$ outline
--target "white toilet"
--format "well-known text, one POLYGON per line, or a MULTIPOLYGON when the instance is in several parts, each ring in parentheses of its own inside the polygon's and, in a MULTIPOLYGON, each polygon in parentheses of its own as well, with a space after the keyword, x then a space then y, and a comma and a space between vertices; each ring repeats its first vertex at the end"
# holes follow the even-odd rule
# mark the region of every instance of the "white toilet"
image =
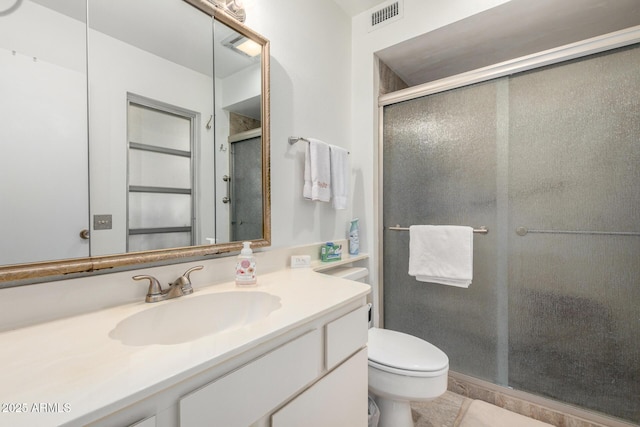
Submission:
MULTIPOLYGON (((368 334, 368 388, 380 410, 379 427, 413 427, 410 401, 427 401, 437 398, 447 390, 449 361, 447 355, 435 346, 417 337, 403 333, 386 329, 370 328, 368 334)), ((367 268, 339 267, 326 272, 333 275, 347 279, 364 281, 368 275, 367 268)))
POLYGON ((368 335, 368 385, 370 393, 374 395, 374 399, 380 410, 379 427, 413 427, 413 423, 410 405, 410 401, 427 401, 437 398, 447 390, 448 372, 449 365, 447 355, 435 346, 417 337, 399 332, 385 329, 371 328, 368 335))

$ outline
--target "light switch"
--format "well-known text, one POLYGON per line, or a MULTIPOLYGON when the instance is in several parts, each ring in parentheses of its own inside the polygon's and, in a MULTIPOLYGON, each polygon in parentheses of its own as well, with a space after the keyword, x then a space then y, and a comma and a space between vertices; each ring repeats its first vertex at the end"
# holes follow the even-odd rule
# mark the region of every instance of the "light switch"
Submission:
POLYGON ((96 230, 108 230, 112 229, 112 215, 108 214, 110 215, 94 215, 93 229, 96 230))

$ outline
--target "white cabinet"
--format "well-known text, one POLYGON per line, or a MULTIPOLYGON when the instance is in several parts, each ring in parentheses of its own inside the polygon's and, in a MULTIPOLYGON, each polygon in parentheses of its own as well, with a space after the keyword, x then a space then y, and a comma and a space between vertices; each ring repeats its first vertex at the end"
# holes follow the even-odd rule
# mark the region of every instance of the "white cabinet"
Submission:
POLYGON ((322 366, 322 340, 321 331, 316 329, 228 374, 181 399, 180 404, 180 427, 216 426, 235 427, 245 427, 251 424, 294 395, 320 375, 322 366))
POLYGON ((326 366, 328 370, 332 369, 338 364, 354 353, 359 349, 365 346, 368 340, 368 306, 364 306, 331 322, 326 325, 326 366))
POLYGON ((290 402, 272 416, 272 427, 327 427, 363 427, 367 425, 367 388, 368 378, 367 351, 365 347, 367 342, 368 307, 363 306, 325 325, 325 365, 328 373, 312 386, 290 402))
POLYGON ((323 378, 272 416, 272 427, 328 427, 349 427, 366 426, 368 421, 367 410, 367 353, 365 348, 361 350, 323 378))
POLYGON ((227 427, 246 427, 252 424, 269 425, 270 414, 277 410, 271 417, 271 427, 328 426, 363 427, 367 425, 367 315, 368 307, 363 306, 340 317, 324 323, 314 330, 264 355, 187 395, 180 400, 180 427, 222 426, 227 427))

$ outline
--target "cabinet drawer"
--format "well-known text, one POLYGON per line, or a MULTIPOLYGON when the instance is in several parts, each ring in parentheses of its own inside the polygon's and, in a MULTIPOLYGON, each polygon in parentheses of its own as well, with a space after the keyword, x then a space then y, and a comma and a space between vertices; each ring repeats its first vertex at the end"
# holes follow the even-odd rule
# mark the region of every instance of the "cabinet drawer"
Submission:
POLYGON ((336 426, 363 427, 367 425, 367 353, 365 348, 361 350, 281 409, 272 416, 272 427, 332 427, 336 426))
POLYGON ((222 426, 229 427, 246 427, 292 396, 320 375, 322 344, 320 330, 314 330, 286 344, 184 397, 180 401, 180 427, 222 426))
POLYGON ((366 345, 368 338, 368 306, 364 306, 326 325, 326 366, 329 371, 354 353, 366 345))

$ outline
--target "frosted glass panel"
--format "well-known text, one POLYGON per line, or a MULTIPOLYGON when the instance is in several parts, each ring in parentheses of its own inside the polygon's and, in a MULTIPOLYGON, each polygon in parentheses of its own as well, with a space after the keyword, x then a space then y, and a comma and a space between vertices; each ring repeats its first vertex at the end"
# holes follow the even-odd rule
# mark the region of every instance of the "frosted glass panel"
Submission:
POLYGON ((137 186, 150 186, 176 188, 187 189, 191 188, 191 158, 133 149, 129 151, 129 184, 137 186))
MULTIPOLYGON (((640 422, 640 237, 579 234, 528 234, 522 237, 511 232, 509 244, 509 379, 513 387, 640 422)), ((635 48, 516 76, 510 80, 509 187, 510 229, 523 226, 531 229, 570 231, 640 232, 640 50, 635 48)))
POLYGON ((190 129, 191 123, 189 118, 182 117, 158 110, 149 108, 135 104, 130 104, 128 122, 128 133, 131 142, 139 143, 184 151, 191 151, 190 135, 191 135, 190 129))
POLYGON ((183 234, 194 235, 184 230, 176 230, 175 227, 192 228, 194 223, 192 190, 193 184, 191 146, 192 148, 191 118, 170 113, 173 107, 164 107, 167 111, 134 103, 130 99, 128 113, 129 153, 128 160, 128 183, 129 187, 128 208, 129 251, 187 246, 193 244, 191 237, 186 242, 183 234))
POLYGON ((232 143, 231 168, 232 173, 231 184, 231 207, 232 211, 231 224, 231 241, 241 241, 258 239, 263 235, 262 212, 263 207, 262 190, 262 139, 259 137, 232 143))
POLYGON ((133 235, 129 236, 129 251, 143 251, 168 248, 174 248, 190 246, 191 244, 191 233, 163 233, 161 234, 149 234, 133 235))
POLYGON ((129 193, 129 229, 143 228, 166 227, 180 227, 191 226, 191 197, 187 194, 167 194, 145 193, 129 193))
POLYGON ((408 275, 409 232, 384 231, 384 327, 414 334, 435 344, 448 354, 452 370, 636 423, 640 423, 640 199, 640 49, 636 46, 389 106, 384 109, 383 225, 452 224, 489 227, 489 234, 474 236, 474 278, 468 290, 418 282, 408 275), (515 232, 519 226, 530 229, 523 237, 515 232))
MULTIPOLYGON (((417 224, 488 226, 491 230, 496 225, 496 84, 492 82, 386 107, 384 111, 384 224, 407 226, 417 224)), ((494 256, 495 234, 477 236, 474 241, 474 281, 468 290, 415 281, 408 273, 409 232, 385 231, 384 239, 384 274, 385 327, 416 335, 436 345, 448 354, 452 370, 472 373, 481 378, 497 380, 497 343, 496 276, 494 256)))

